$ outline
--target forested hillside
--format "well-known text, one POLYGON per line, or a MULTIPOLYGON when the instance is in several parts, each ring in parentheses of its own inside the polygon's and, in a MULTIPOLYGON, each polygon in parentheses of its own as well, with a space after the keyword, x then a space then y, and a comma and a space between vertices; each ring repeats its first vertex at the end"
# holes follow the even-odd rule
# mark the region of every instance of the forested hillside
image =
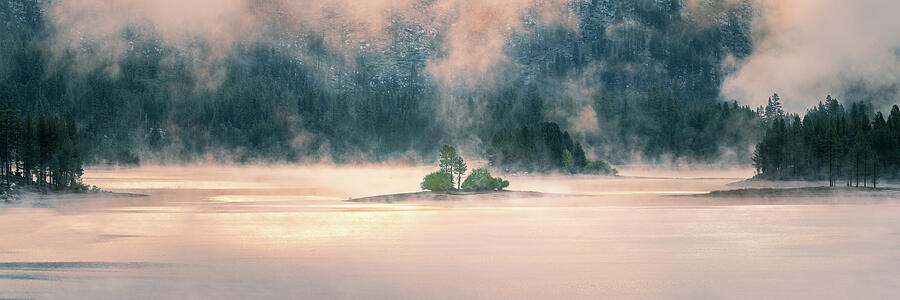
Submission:
POLYGON ((61 35, 67 29, 52 21, 50 1, 24 0, 1 0, 0 9, 0 107, 19 110, 26 115, 71 113, 80 133, 80 147, 87 163, 135 164, 144 161, 190 161, 210 159, 244 161, 387 160, 401 157, 431 160, 438 147, 446 143, 460 144, 463 151, 487 156, 487 146, 498 130, 554 122, 580 142, 587 158, 619 163, 638 159, 651 162, 686 161, 749 161, 751 147, 764 131, 755 111, 719 97, 719 88, 729 69, 723 67, 724 60, 739 60, 752 52, 750 25, 754 8, 746 1, 709 2, 700 9, 687 9, 682 1, 618 0, 572 1, 565 8, 575 19, 571 26, 547 23, 537 13, 523 16, 520 29, 505 37, 502 51, 506 58, 489 81, 473 85, 445 83, 427 70, 432 59, 449 56, 443 46, 450 23, 432 27, 398 11, 380 32, 384 39, 364 40, 332 32, 272 30, 256 33, 253 39, 239 40, 227 51, 220 52, 201 39, 176 45, 165 43, 160 30, 136 24, 113 34, 119 41, 112 56, 103 40, 61 35), (327 41, 345 39, 346 49, 327 41), (59 43, 61 37, 76 43, 59 43))

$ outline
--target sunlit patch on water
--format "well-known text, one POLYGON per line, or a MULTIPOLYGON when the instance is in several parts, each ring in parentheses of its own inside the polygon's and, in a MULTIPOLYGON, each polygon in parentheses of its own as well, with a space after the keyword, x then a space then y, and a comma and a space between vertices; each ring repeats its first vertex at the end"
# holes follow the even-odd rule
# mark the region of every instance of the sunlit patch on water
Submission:
POLYGON ((709 191, 691 191, 675 190, 670 191, 618 191, 600 192, 596 192, 588 193, 591 195, 682 195, 705 194, 709 191))
POLYGON ((113 212, 134 213, 146 213, 163 214, 197 212, 199 211, 197 207, 189 206, 164 206, 166 207, 158 206, 137 206, 135 207, 125 207, 111 208, 108 210, 113 212))
POLYGON ((418 211, 430 209, 434 209, 434 207, 425 205, 405 204, 375 203, 365 204, 347 204, 343 203, 324 206, 319 207, 331 208, 347 212, 361 212, 384 211, 418 211))
POLYGON ((103 188, 111 190, 165 189, 174 190, 182 189, 187 190, 223 190, 246 189, 265 189, 278 188, 277 185, 255 182, 222 181, 186 180, 129 180, 107 179, 98 178, 97 181, 103 180, 103 188))
POLYGON ((208 198, 211 201, 232 203, 233 202, 272 202, 303 201, 317 201, 340 200, 344 199, 336 197, 318 196, 288 195, 216 195, 208 198))

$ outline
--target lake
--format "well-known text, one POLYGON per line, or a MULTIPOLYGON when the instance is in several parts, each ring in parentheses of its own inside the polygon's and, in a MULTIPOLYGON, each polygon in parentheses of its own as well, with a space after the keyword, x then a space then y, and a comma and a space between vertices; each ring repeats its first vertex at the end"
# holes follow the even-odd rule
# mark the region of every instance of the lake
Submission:
POLYGON ((110 191, 140 193, 148 197, 111 197, 102 195, 34 196, 15 204, 0 206, 0 298, 75 299, 245 298, 256 299, 565 299, 702 298, 725 299, 794 298, 819 299, 897 299, 900 293, 900 200, 890 199, 758 199, 718 199, 684 196, 734 187, 726 185, 752 175, 752 171, 683 172, 634 169, 622 171, 623 177, 504 175, 513 189, 559 194, 542 197, 503 199, 481 196, 446 202, 359 203, 343 201, 352 198, 417 191, 421 178, 434 168, 381 165, 342 167, 318 166, 145 167, 136 169, 88 170, 83 181, 110 191))

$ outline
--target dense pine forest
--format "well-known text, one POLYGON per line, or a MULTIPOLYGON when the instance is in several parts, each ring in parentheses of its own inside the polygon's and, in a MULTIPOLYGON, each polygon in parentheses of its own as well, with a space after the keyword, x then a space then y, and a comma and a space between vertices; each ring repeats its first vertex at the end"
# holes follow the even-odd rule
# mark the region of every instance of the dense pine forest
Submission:
POLYGON ((588 160, 581 142, 573 140, 569 132, 561 131, 559 126, 555 123, 543 123, 536 126, 523 126, 515 130, 500 129, 492 138, 487 151, 490 164, 506 171, 522 171, 535 172, 562 171, 572 173, 587 173, 609 175, 614 175, 617 171, 604 161, 600 160, 588 160))
POLYGON ((894 105, 887 117, 867 103, 853 101, 848 108, 829 95, 824 102, 806 112, 802 118, 795 114, 785 114, 781 109, 779 98, 775 94, 766 109, 768 126, 765 136, 755 149, 753 163, 758 173, 757 177, 763 179, 828 180, 831 187, 842 183, 848 186, 876 186, 880 178, 900 179, 900 107, 894 105))
POLYGON ((0 166, 3 186, 9 189, 13 184, 24 185, 35 185, 41 188, 61 190, 82 190, 86 188, 81 183, 81 176, 83 172, 79 133, 74 120, 69 114, 59 117, 53 115, 43 114, 34 119, 28 115, 22 116, 18 111, 8 110, 0 110, 0 166))
MULTIPOLYGON (((486 157, 489 143, 498 130, 554 122, 582 143, 582 150, 570 149, 580 167, 580 150, 588 158, 620 163, 634 160, 703 162, 714 161, 749 162, 751 145, 764 131, 752 109, 721 100, 718 89, 727 72, 720 68, 724 59, 739 59, 751 53, 750 28, 753 10, 748 0, 709 6, 709 17, 688 13, 680 1, 572 1, 565 9, 578 19, 577 27, 546 25, 537 13, 523 17, 522 29, 506 37, 501 75, 487 84, 460 87, 437 80, 427 69, 428 62, 445 58, 441 46, 448 24, 421 24, 399 12, 379 37, 349 51, 327 41, 342 38, 341 32, 271 30, 260 34, 266 38, 239 40, 224 53, 211 60, 209 40, 195 39, 172 46, 152 27, 136 23, 110 35, 118 52, 111 54, 106 40, 71 35, 53 18, 51 2, 28 0, 0 0, 0 105, 32 115, 70 113, 81 134, 81 149, 86 163, 128 164, 206 160, 239 161, 381 161, 401 158, 430 161, 441 144, 460 144, 460 151, 486 157)), ((257 13, 275 21, 279 15, 261 9, 257 13)))

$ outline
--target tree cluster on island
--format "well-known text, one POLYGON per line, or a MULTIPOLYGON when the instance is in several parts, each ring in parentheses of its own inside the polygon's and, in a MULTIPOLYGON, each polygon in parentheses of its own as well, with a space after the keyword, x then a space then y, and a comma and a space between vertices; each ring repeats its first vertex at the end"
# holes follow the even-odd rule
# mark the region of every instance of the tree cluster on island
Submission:
POLYGON ((894 104, 887 118, 880 112, 876 112, 870 103, 854 102, 846 109, 835 97, 827 96, 825 102, 808 110, 804 116, 784 113, 779 96, 775 94, 770 99, 761 117, 769 125, 762 140, 756 147, 753 156, 753 164, 757 173, 756 178, 774 180, 829 180, 829 186, 835 186, 841 181, 849 186, 877 187, 879 178, 900 179, 900 107, 894 104))
POLYGON ((3 109, 0 113, 0 174, 1 184, 8 189, 14 184, 34 186, 44 189, 67 190, 85 190, 86 186, 81 183, 81 177, 83 173, 79 133, 74 120, 70 114, 66 114, 61 117, 45 113, 39 115, 36 120, 27 115, 23 115, 18 111, 3 109))
POLYGON ((510 171, 545 172, 558 171, 571 174, 588 174, 615 175, 619 172, 603 160, 588 160, 580 142, 574 142, 568 131, 562 131, 557 123, 545 122, 535 126, 523 126, 515 130, 501 129, 494 134, 487 149, 489 164, 510 171))
POLYGON ((493 177, 486 168, 473 169, 463 182, 461 177, 467 172, 467 166, 463 159, 453 146, 445 145, 440 148, 440 158, 439 162, 440 170, 426 175, 421 184, 421 189, 437 192, 463 191, 470 192, 499 191, 509 186, 509 182, 498 177, 493 177))

